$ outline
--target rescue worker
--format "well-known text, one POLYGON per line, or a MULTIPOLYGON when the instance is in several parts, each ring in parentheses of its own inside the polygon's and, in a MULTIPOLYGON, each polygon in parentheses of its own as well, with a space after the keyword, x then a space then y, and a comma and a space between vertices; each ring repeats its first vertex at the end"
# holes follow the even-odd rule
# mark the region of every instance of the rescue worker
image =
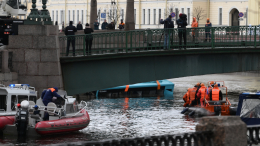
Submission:
MULTIPOLYGON (((70 43, 72 43, 73 52, 73 56, 75 56, 75 37, 73 36, 69 36, 67 39, 67 48, 66 55, 67 57, 69 53, 70 43)), ((73 26, 73 21, 71 21, 69 22, 69 26, 67 26, 65 30, 65 34, 66 36, 71 35, 75 35, 75 32, 77 32, 77 30, 75 26, 73 26)))
MULTIPOLYGON (((193 21, 191 27, 193 28, 197 28, 198 26, 198 22, 196 21, 196 17, 193 17, 193 21)), ((196 29, 192 29, 192 32, 193 42, 195 42, 195 35, 196 33, 194 32, 198 31, 196 29)))
POLYGON ((209 18, 207 18, 207 23, 205 25, 205 31, 206 35, 205 42, 207 42, 207 38, 209 35, 209 42, 211 42, 211 34, 210 30, 212 29, 210 29, 212 26, 211 21, 210 23, 209 18))
POLYGON ((184 103, 183 107, 187 107, 189 104, 189 100, 190 96, 189 98, 189 92, 190 88, 189 87, 186 93, 183 97, 184 103))
POLYGON ((198 88, 199 84, 198 82, 194 87, 189 89, 189 98, 190 96, 189 101, 189 106, 193 106, 197 105, 196 92, 198 88))
POLYGON ((211 90, 209 94, 210 100, 214 101, 218 101, 223 99, 222 93, 220 89, 218 88, 218 84, 215 84, 213 89, 211 90))
POLYGON ((197 94, 197 97, 199 100, 202 108, 204 105, 204 99, 206 99, 207 91, 206 87, 205 87, 204 83, 200 83, 202 84, 199 86, 201 86, 197 94))
POLYGON ((125 23, 123 23, 123 19, 121 19, 121 23, 119 23, 119 27, 117 27, 121 30, 124 29, 125 23))
POLYGON ((51 103, 53 101, 53 97, 62 98, 59 94, 55 93, 58 92, 58 88, 56 87, 52 88, 50 88, 46 90, 43 91, 42 95, 45 95, 41 98, 43 98, 43 102, 46 107, 50 101, 51 103))

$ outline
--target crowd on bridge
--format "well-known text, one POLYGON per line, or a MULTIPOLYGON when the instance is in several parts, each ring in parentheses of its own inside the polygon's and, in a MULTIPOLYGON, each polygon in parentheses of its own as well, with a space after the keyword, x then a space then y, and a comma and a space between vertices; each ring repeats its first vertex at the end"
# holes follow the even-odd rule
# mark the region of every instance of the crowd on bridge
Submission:
POLYGON ((206 87, 204 83, 198 83, 193 87, 188 89, 184 96, 183 95, 184 105, 182 106, 186 107, 199 106, 203 107, 204 105, 205 99, 208 101, 219 101, 223 99, 223 97, 222 93, 217 84, 213 81, 211 81, 207 87, 206 87))

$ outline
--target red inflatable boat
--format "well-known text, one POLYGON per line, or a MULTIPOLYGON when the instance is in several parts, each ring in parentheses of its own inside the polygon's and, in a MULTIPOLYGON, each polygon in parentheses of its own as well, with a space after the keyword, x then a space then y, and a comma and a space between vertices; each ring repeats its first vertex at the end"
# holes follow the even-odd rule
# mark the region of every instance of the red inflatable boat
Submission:
POLYGON ((0 119, 0 130, 3 130, 4 129, 6 125, 13 125, 15 121, 15 116, 1 116, 0 119))

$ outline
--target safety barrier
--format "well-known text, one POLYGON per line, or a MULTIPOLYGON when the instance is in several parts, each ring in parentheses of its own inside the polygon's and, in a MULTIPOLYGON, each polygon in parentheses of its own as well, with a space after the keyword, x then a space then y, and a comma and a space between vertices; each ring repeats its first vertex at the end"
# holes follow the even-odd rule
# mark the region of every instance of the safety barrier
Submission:
POLYGON ((250 26, 252 27, 244 26, 232 26, 228 27, 194 28, 188 28, 184 30, 180 29, 148 29, 144 30, 122 31, 91 34, 86 35, 64 36, 59 37, 61 56, 66 56, 66 51, 69 42, 70 44, 69 55, 73 54, 72 44, 76 43, 75 44, 75 55, 100 55, 104 54, 125 53, 140 52, 160 50, 170 50, 184 48, 210 48, 243 47, 256 47, 260 45, 260 31, 259 26, 250 26), (90 50, 86 45, 92 42, 92 49, 90 50), (184 46, 183 37, 186 37, 187 42, 184 46), (182 44, 179 43, 179 37, 182 36, 182 44))
POLYGON ((65 144, 65 145, 70 146, 76 145, 93 146, 178 146, 189 146, 193 145, 198 146, 212 146, 211 136, 211 132, 195 132, 193 133, 187 133, 179 135, 167 135, 157 136, 145 137, 133 138, 121 139, 117 139, 101 141, 80 142, 74 143, 65 144))

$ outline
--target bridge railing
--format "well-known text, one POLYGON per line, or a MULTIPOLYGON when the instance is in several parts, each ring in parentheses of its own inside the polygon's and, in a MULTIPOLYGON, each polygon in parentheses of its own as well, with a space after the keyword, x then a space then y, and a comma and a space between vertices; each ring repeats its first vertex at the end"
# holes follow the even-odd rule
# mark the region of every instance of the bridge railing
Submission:
POLYGON ((188 28, 184 30, 178 29, 152 29, 140 30, 126 31, 110 32, 93 34, 89 35, 85 35, 65 36, 59 37, 61 56, 66 56, 67 46, 68 48, 68 42, 70 42, 69 54, 72 55, 72 43, 76 42, 75 43, 75 49, 76 55, 91 55, 104 54, 125 53, 138 52, 158 50, 168 50, 184 48, 214 48, 219 47, 223 48, 230 47, 255 47, 260 45, 259 37, 260 33, 260 30, 258 26, 241 26, 233 27, 235 26, 229 27, 222 27, 200 28, 188 28), (187 41, 185 46, 182 38, 182 44, 179 43, 179 38, 181 35, 186 37, 187 41), (91 51, 87 44, 90 42, 92 42, 91 51))

